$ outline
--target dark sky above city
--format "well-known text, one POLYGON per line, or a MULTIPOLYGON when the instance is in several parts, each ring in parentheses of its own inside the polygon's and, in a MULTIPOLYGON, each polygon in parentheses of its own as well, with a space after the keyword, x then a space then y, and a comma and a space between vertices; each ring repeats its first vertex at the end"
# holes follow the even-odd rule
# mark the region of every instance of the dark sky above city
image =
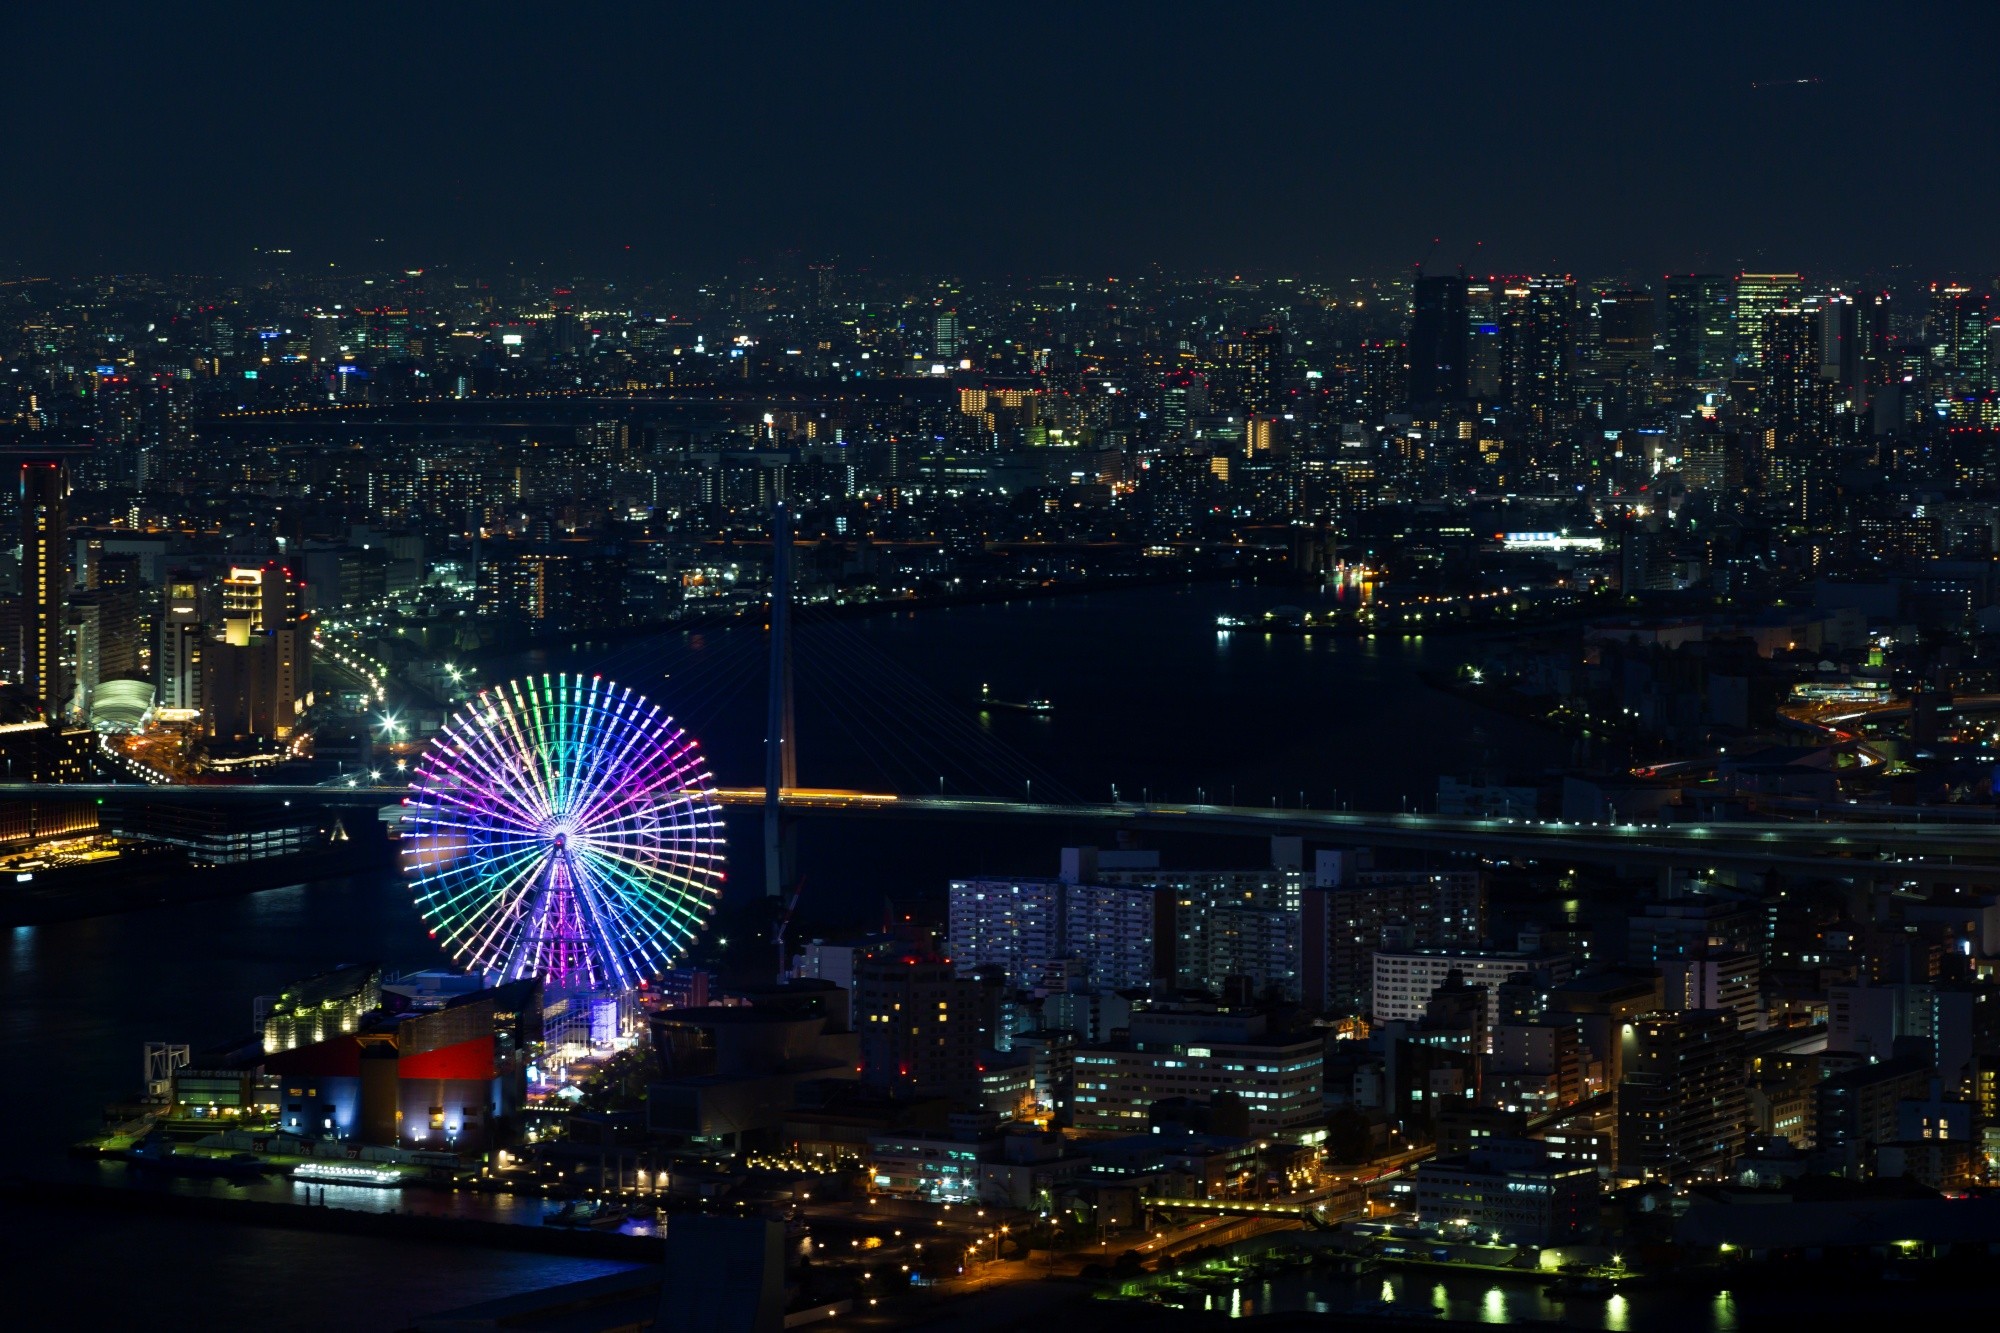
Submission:
POLYGON ((602 272, 696 271, 788 250, 855 263, 987 273, 1176 268, 1378 273, 1434 252, 1435 269, 1459 264, 1483 241, 1475 270, 1604 273, 1763 266, 1863 273, 1911 265, 1915 276, 1992 271, 2000 192, 2000 76, 1991 57, 2000 22, 1993 4, 1359 5, 968 5, 208 3, 5 5, 0 272, 236 271, 259 245, 352 266, 537 259, 602 272))

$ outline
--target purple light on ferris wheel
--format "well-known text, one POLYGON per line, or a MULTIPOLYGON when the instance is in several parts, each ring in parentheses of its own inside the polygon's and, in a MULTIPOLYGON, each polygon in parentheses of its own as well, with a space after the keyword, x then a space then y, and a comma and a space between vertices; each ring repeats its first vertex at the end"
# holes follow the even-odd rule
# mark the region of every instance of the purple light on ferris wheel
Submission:
POLYGON ((642 696, 595 676, 555 675, 520 679, 483 692, 452 717, 416 763, 402 821, 405 869, 429 931, 466 969, 509 980, 535 976, 559 990, 623 990, 674 966, 711 915, 724 878, 721 816, 713 782, 694 740, 642 696))

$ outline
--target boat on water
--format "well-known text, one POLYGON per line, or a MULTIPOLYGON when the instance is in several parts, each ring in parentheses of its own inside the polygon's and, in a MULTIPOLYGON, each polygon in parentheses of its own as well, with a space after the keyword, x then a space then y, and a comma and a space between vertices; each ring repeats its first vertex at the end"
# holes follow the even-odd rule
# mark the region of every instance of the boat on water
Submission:
POLYGON ((993 696, 990 691, 990 685, 981 684, 980 702, 982 709, 1001 709, 1045 715, 1053 712, 1053 702, 1047 699, 1009 700, 993 696))
POLYGON ((313 1184, 331 1184, 375 1188, 401 1188, 407 1181, 402 1173, 387 1167, 356 1163, 318 1161, 299 1164, 291 1173, 293 1180, 313 1184))
POLYGON ((573 1199, 565 1202, 561 1208, 544 1216, 543 1225, 555 1227, 612 1230, 620 1227, 632 1214, 629 1208, 597 1201, 573 1199))

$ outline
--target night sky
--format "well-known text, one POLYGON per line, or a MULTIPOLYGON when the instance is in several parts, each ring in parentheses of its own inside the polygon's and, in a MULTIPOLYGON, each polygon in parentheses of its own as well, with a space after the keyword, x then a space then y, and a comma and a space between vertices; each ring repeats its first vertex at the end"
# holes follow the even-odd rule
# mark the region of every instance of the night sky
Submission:
POLYGON ((260 244, 351 266, 539 260, 600 272, 694 271, 794 250, 811 259, 994 274, 1070 269, 1382 272, 1435 250, 1434 267, 1457 265, 1483 240, 1475 270, 1653 274, 1670 268, 1801 267, 1821 273, 1989 273, 2000 219, 2000 5, 1574 5, 1581 18, 1521 5, 940 5, 296 3, 17 3, 2 13, 0 272, 237 271, 260 244))

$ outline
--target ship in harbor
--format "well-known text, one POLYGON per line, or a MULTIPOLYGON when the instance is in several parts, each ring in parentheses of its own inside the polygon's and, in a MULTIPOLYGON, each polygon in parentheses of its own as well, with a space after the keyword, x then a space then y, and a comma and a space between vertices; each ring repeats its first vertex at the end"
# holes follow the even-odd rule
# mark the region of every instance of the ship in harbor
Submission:
POLYGON ((982 684, 980 694, 980 705, 982 709, 1002 709, 1044 715, 1052 713, 1053 709, 1052 701, 1045 699, 1012 700, 995 697, 991 694, 990 685, 982 684))

